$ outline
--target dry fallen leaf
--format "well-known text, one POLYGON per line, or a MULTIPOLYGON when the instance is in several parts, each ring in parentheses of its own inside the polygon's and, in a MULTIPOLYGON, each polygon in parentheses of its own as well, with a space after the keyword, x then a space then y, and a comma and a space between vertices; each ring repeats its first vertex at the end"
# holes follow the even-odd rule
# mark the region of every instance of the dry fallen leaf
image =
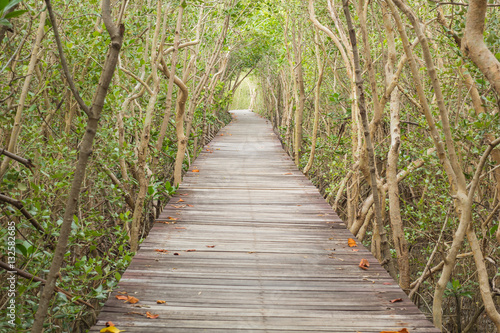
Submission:
POLYGON ((362 259, 360 262, 359 267, 365 270, 367 270, 369 266, 369 263, 367 259, 362 259))
POLYGON ((157 300, 156 303, 159 304, 164 304, 167 302, 163 300, 157 300))
POLYGON ((125 331, 126 330, 121 330, 116 327, 114 325, 112 326, 106 327, 100 330, 101 333, 107 333, 105 332, 112 333, 117 333, 125 331))
POLYGON ((213 248, 216 246, 214 245, 208 245, 205 247, 209 248, 213 248))
POLYGON ((401 298, 397 298, 399 299, 394 299, 389 302, 393 303, 397 302, 401 302, 404 300, 401 298))
POLYGON ((189 204, 185 205, 189 207, 194 207, 194 205, 189 204))
POLYGON ((168 253, 169 251, 165 249, 155 249, 156 252, 168 253))
POLYGON ((191 171, 196 173, 200 171, 197 169, 194 169, 191 171))
POLYGON ((173 207, 177 209, 186 207, 186 205, 170 205, 173 207))
POLYGON ((384 282, 383 285, 392 285, 392 283, 388 282, 384 282))
POLYGON ((146 317, 152 319, 156 319, 160 316, 157 314, 153 314, 149 312, 146 312, 146 317))
POLYGON ((134 304, 138 302, 140 300, 132 296, 124 295, 116 295, 115 297, 120 300, 124 300, 129 303, 134 304))
POLYGON ((139 299, 136 298, 132 296, 128 296, 127 302, 132 303, 130 304, 134 304, 140 301, 139 300, 139 299))
POLYGON ((176 202, 184 202, 184 200, 182 199, 180 199, 176 202))
POLYGON ((398 331, 382 331, 379 333, 411 333, 407 330, 409 329, 404 328, 398 331))
POLYGON ((357 247, 357 244, 355 240, 351 238, 348 238, 348 246, 351 247, 357 247))
POLYGON ((286 173, 282 175, 292 175, 292 173, 290 172, 286 173))
POLYGON ((179 219, 180 218, 176 218, 174 217, 169 216, 167 217, 170 221, 171 220, 175 221, 179 219))
POLYGON ((358 252, 360 250, 358 249, 352 249, 353 252, 358 252))
POLYGON ((184 227, 175 227, 175 229, 187 229, 184 227))
POLYGON ((194 252, 197 250, 195 249, 187 249, 189 250, 185 250, 185 252, 194 252))

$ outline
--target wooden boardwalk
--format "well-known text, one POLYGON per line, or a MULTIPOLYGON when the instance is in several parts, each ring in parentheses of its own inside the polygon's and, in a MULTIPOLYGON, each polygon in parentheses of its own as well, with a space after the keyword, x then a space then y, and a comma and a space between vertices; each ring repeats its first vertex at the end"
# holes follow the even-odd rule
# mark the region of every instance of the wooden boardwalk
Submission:
POLYGON ((126 332, 319 332, 378 333, 382 331, 398 331, 405 327, 410 332, 438 332, 365 248, 360 244, 353 248, 347 246, 348 238, 354 238, 309 180, 299 171, 283 149, 270 124, 250 111, 234 111, 232 123, 223 129, 205 149, 186 175, 177 194, 168 204, 99 315, 97 324, 89 332, 99 332, 108 320, 126 332), (138 299, 138 303, 132 305, 114 297, 125 293, 138 299), (362 258, 370 262, 368 271, 357 267, 362 258), (155 319, 146 318, 148 313, 159 316, 155 319), (401 297, 401 302, 390 302, 401 297), (156 304, 159 299, 166 304, 156 304))

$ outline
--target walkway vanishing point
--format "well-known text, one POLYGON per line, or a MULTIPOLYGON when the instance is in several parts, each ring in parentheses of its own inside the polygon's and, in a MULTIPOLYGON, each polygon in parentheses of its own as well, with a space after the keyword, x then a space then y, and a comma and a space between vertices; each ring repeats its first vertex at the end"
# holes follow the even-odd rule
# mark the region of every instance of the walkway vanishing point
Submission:
POLYGON ((185 176, 176 196, 171 199, 100 313, 97 324, 89 332, 99 332, 109 320, 119 329, 134 332, 156 333, 163 332, 317 332, 376 333, 406 329, 410 332, 439 332, 407 297, 397 284, 360 243, 355 247, 348 247, 348 238, 354 238, 314 186, 297 168, 283 149, 269 122, 248 111, 233 111, 233 121, 208 145, 185 176), (140 301, 134 305, 115 297, 126 295, 135 297, 140 301), (366 271, 358 267, 361 259, 367 259, 370 265, 366 271), (395 298, 403 301, 391 303, 395 298))

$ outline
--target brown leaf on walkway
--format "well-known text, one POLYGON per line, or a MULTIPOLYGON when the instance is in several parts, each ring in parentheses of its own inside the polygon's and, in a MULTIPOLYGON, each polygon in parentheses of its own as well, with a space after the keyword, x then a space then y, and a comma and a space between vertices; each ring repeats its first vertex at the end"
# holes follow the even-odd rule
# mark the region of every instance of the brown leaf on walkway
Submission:
POLYGON ((187 249, 189 250, 185 250, 185 252, 194 252, 197 250, 195 249, 187 249))
POLYGON ((388 282, 384 282, 383 285, 392 285, 392 283, 388 282))
POLYGON ((157 300, 156 303, 159 304, 164 304, 167 302, 163 300, 157 300))
POLYGON ((382 331, 379 333, 410 333, 408 329, 404 328, 398 331, 382 331))
POLYGON ((184 227, 175 227, 175 229, 187 229, 184 227))
POLYGON ((180 199, 176 202, 184 202, 184 200, 182 199, 180 199))
POLYGON ((348 238, 348 246, 351 247, 357 247, 357 244, 355 240, 351 238, 348 238))
POLYGON ((160 316, 157 314, 153 314, 149 312, 146 312, 146 317, 150 319, 156 319, 160 316))
POLYGON ((216 246, 214 245, 208 245, 205 247, 209 248, 213 248, 216 246))
POLYGON ((353 252, 358 252, 360 250, 358 249, 352 249, 353 252))
POLYGON ((191 171, 196 173, 200 171, 197 169, 194 169, 191 171))
POLYGON ((174 217, 168 216, 167 219, 175 221, 179 219, 180 218, 176 218, 174 217))
POLYGON ((156 252, 168 253, 169 251, 165 249, 155 249, 156 252))
POLYGON ((140 301, 139 300, 139 299, 136 298, 132 296, 128 296, 127 302, 132 303, 130 304, 134 304, 140 301))
POLYGON ((115 297, 120 300, 126 300, 124 301, 128 300, 128 296, 124 295, 116 295, 115 297))
POLYGON ((369 267, 369 263, 367 259, 362 259, 360 262, 359 267, 365 270, 367 270, 369 267))
POLYGON ((394 299, 390 301, 392 303, 401 302, 404 300, 401 298, 397 298, 399 299, 394 299))
POLYGON ((189 207, 194 207, 194 205, 189 204, 185 205, 189 207))
POLYGON ((282 175, 292 175, 292 173, 290 172, 286 173, 282 175))
POLYGON ((186 205, 171 205, 172 207, 177 208, 177 209, 186 207, 186 205))

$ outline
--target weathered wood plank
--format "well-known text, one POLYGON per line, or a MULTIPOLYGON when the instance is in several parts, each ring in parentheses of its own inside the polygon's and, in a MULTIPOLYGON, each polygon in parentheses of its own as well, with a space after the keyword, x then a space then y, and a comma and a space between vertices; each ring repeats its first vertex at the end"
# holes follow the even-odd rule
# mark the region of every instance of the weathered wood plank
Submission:
POLYGON ((411 332, 438 332, 362 245, 352 248, 347 245, 347 238, 354 238, 309 180, 296 168, 266 121, 247 111, 237 111, 233 121, 206 147, 185 176, 177 194, 167 205, 99 315, 97 324, 89 332, 98 332, 106 321, 112 321, 116 326, 129 332, 347 332, 377 333, 383 330, 399 330, 404 327, 411 332), (132 305, 114 297, 124 293, 139 298, 139 303, 132 305), (368 259, 371 266, 367 271, 358 267, 360 259, 368 259), (160 316, 156 319, 149 319, 144 316, 147 311, 160 316), (157 304, 156 300, 164 300, 167 304, 157 304))

